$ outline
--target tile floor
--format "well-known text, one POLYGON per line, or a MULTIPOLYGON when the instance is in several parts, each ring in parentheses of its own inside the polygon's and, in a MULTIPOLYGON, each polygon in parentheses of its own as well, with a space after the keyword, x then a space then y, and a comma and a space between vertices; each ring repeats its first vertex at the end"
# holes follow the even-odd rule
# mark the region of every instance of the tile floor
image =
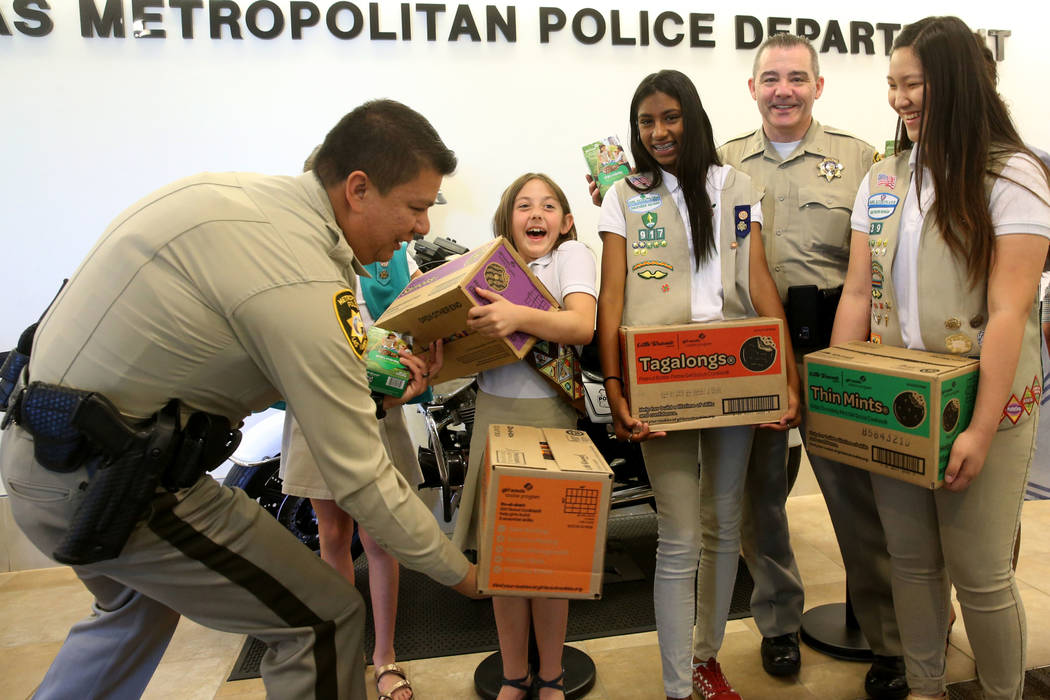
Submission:
MULTIPOLYGON (((69 626, 85 614, 91 600, 67 567, 0 573, 0 697, 21 700, 31 694, 63 640, 69 626)), ((803 670, 798 677, 781 681, 762 673, 757 649, 761 639, 751 619, 730 622, 720 660, 727 674, 744 698, 851 700, 863 696, 862 681, 866 665, 833 660, 803 646, 803 670)), ((243 637, 208 630, 184 619, 146 694, 147 698, 205 699, 210 698, 264 698, 261 680, 225 682, 241 646, 243 637)), ((588 700, 638 700, 663 698, 655 632, 585 641, 579 644, 596 662, 597 680, 588 700)), ((1017 573, 1029 620, 1029 667, 1050 665, 1050 591, 1050 539, 1042 535, 1050 530, 1050 500, 1025 503, 1021 555, 1017 573)), ((822 498, 818 494, 790 498, 789 507, 792 535, 807 590, 807 607, 843 600, 844 574, 822 498)), ((421 700, 473 698, 472 672, 484 654, 417 660, 405 664, 421 700)), ((954 630, 948 660, 950 680, 974 678, 974 666, 961 617, 954 630)))

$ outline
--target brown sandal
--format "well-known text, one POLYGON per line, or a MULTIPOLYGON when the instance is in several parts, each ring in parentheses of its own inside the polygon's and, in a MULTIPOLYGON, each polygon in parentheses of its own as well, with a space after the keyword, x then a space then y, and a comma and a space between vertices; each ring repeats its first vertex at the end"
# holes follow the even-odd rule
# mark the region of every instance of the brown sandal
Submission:
POLYGON ((406 689, 413 694, 410 696, 414 699, 414 692, 410 683, 403 669, 396 662, 389 664, 374 668, 374 678, 378 695, 377 700, 393 700, 393 694, 399 690, 406 689), (401 679, 396 683, 384 694, 379 687, 379 683, 382 677, 391 673, 401 679))

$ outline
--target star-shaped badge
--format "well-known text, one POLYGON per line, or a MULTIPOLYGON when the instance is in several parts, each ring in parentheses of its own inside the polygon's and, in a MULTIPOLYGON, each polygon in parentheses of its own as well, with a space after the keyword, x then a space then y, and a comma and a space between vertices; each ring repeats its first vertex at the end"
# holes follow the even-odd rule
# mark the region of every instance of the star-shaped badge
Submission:
POLYGON ((818 163, 818 168, 819 176, 824 177, 829 183, 835 178, 841 178, 844 167, 840 162, 836 161, 829 157, 818 163))

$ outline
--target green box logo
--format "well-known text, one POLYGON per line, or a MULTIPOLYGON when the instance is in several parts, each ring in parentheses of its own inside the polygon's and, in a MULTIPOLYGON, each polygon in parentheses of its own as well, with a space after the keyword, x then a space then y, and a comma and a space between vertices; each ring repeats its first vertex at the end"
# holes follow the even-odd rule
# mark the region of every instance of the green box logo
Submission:
POLYGON ((928 439, 930 435, 930 417, 931 387, 929 382, 818 364, 810 362, 807 389, 809 410, 869 425, 877 426, 928 439))

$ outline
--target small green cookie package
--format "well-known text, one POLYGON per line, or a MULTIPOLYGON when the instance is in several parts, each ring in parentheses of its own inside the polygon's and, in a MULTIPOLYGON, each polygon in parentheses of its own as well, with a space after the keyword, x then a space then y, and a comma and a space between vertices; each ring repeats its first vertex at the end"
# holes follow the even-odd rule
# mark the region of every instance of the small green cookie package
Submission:
POLYGON ((582 147, 582 150, 591 175, 598 184, 599 192, 602 197, 613 184, 630 174, 631 170, 626 155, 617 137, 610 136, 582 147))
POLYGON ((366 369, 370 390, 386 394, 398 398, 402 396, 411 381, 411 372, 401 363, 398 352, 402 349, 408 349, 407 343, 396 333, 372 325, 368 331, 367 338, 366 369))

